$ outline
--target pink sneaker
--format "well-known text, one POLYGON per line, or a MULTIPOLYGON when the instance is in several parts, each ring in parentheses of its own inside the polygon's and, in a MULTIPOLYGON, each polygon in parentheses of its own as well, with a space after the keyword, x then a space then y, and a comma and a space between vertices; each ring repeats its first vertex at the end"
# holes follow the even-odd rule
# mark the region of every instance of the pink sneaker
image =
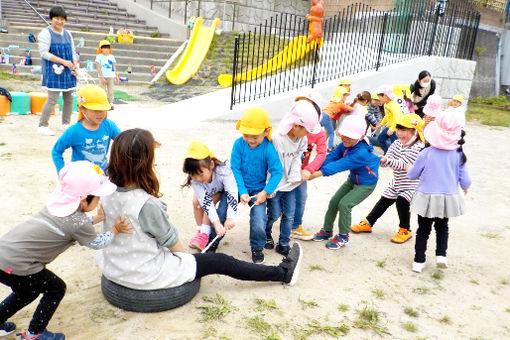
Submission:
POLYGON ((199 231, 198 231, 196 235, 192 238, 189 244, 189 247, 198 249, 199 250, 203 250, 206 246, 209 240, 209 236, 206 234, 199 231))

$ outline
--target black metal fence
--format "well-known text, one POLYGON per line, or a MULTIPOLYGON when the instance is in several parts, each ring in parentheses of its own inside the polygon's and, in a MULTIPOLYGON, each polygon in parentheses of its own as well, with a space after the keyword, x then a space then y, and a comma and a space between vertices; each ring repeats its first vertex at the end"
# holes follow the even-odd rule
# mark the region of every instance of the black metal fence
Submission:
POLYGON ((239 34, 235 39, 232 76, 231 108, 235 104, 260 98, 306 86, 313 86, 318 83, 397 63, 417 57, 429 55, 468 59, 472 57, 481 14, 469 3, 438 6, 436 0, 410 0, 402 2, 391 11, 377 11, 368 5, 354 4, 345 8, 336 15, 325 19, 323 25, 323 44, 307 44, 308 22, 304 17, 291 14, 282 13, 270 18, 253 31, 239 34))

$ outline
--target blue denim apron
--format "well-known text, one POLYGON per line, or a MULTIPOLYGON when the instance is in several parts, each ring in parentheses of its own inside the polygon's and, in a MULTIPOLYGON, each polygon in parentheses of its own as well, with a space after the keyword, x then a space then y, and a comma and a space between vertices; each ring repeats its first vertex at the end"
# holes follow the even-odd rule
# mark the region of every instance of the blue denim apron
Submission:
MULTIPOLYGON (((47 88, 50 90, 62 90, 66 91, 74 89, 76 86, 76 77, 72 74, 70 69, 59 63, 55 63, 45 59, 42 59, 42 86, 47 88)), ((48 27, 51 37, 51 42, 49 50, 50 53, 63 59, 73 62, 72 41, 71 34, 64 29, 62 35, 58 34, 48 27)))

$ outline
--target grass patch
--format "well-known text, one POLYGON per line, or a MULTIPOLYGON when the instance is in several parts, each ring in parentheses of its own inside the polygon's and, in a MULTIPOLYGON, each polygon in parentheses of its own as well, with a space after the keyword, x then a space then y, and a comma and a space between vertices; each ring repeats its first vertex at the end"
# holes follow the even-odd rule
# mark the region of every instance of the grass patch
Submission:
POLYGON ((325 269, 320 265, 310 265, 309 269, 311 270, 309 271, 325 271, 325 269))
POLYGON ((379 316, 379 312, 377 310, 370 308, 366 307, 362 310, 358 311, 358 318, 354 321, 353 326, 355 328, 363 329, 367 330, 370 329, 380 336, 387 335, 391 335, 387 328, 379 325, 380 320, 379 316))
POLYGON ((429 293, 430 289, 427 287, 421 286, 423 287, 418 287, 412 290, 416 293, 420 295, 424 295, 428 293, 429 293))
POLYGON ((502 237, 500 234, 494 233, 484 233, 486 234, 481 234, 481 236, 486 238, 489 239, 499 240, 503 238, 502 237))
POLYGON ((385 297, 385 292, 383 290, 379 289, 373 289, 372 292, 376 297, 377 298, 383 300, 385 297))
POLYGON ((443 278, 443 274, 441 272, 437 271, 435 272, 431 275, 433 279, 437 280, 441 280, 443 278))
POLYGON ((509 281, 508 283, 508 280, 504 279, 501 279, 499 283, 502 285, 508 285, 509 281))
POLYGON ((450 325, 452 323, 451 318, 447 315, 443 316, 440 320, 439 318, 439 322, 443 323, 444 324, 450 325))
POLYGON ((406 314, 412 317, 418 317, 418 312, 411 307, 405 307, 404 311, 405 313, 406 314))
POLYGON ((469 282, 473 284, 479 285, 479 281, 474 279, 471 279, 469 282))
POLYGON ((508 313, 510 313, 510 307, 508 308, 507 308, 504 310, 508 313))
POLYGON ((203 297, 203 301, 213 304, 214 305, 203 305, 196 307, 196 308, 201 310, 202 316, 200 322, 206 322, 223 318, 226 315, 231 312, 234 308, 229 301, 225 300, 219 293, 214 297, 209 297, 207 296, 203 297))
POLYGON ((336 338, 340 337, 345 336, 349 333, 350 327, 344 323, 342 323, 339 325, 332 326, 328 325, 322 325, 317 321, 315 320, 308 324, 306 328, 293 331, 294 339, 299 340, 306 340, 309 336, 313 335, 326 334, 336 338))
POLYGON ((417 331, 417 327, 411 322, 407 322, 402 325, 402 326, 405 330, 409 332, 413 332, 413 333, 417 331))
POLYGON ((257 298, 256 301, 256 305, 255 310, 257 311, 261 311, 278 310, 279 308, 274 300, 266 300, 259 298, 257 298))
POLYGON ((117 319, 119 316, 116 309, 98 307, 93 309, 92 310, 90 314, 90 319, 95 323, 101 323, 109 319, 117 319))
POLYGON ((377 261, 377 266, 380 268, 384 268, 386 265, 386 260, 381 260, 383 261, 377 261))
POLYGON ((271 339, 279 339, 279 338, 272 327, 272 325, 264 320, 262 317, 257 315, 258 316, 252 317, 248 317, 247 316, 246 321, 248 325, 251 330, 251 332, 262 336, 272 336, 271 339), (273 336, 277 336, 276 338, 273 336))
POLYGON ((482 124, 492 126, 502 126, 506 127, 510 126, 510 111, 493 108, 481 105, 474 103, 470 103, 467 110, 466 115, 466 119, 469 121, 476 121, 482 124))
POLYGON ((139 101, 140 99, 127 93, 123 91, 117 90, 114 89, 114 98, 126 101, 139 101))
POLYGON ((298 297, 298 300, 301 304, 303 310, 309 308, 315 308, 319 306, 316 302, 312 300, 311 301, 307 301, 300 298, 302 297, 298 297))
POLYGON ((338 305, 337 309, 340 311, 344 312, 349 310, 349 306, 345 304, 342 304, 338 305))
MULTIPOLYGON (((24 81, 40 81, 40 77, 33 76, 21 75, 17 76, 12 74, 12 72, 0 71, 0 80, 15 80, 13 79, 24 81)), ((5 88, 9 91, 13 91, 12 87, 7 87, 5 88)))

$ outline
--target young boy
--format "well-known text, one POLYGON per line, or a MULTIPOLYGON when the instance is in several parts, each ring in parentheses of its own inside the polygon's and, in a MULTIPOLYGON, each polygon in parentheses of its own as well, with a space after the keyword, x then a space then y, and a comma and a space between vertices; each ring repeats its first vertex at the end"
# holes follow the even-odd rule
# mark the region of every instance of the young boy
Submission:
POLYGON ((112 53, 112 49, 109 41, 105 40, 101 40, 98 47, 96 59, 95 58, 96 67, 100 81, 99 83, 102 88, 107 92, 108 101, 110 104, 112 110, 113 108, 113 100, 114 98, 113 93, 114 81, 119 79, 116 67, 116 60, 112 53))
POLYGON ((52 157, 58 173, 65 165, 63 155, 66 149, 72 148, 72 152, 71 161, 87 160, 97 165, 104 170, 108 163, 107 158, 110 142, 121 132, 114 122, 106 118, 106 111, 110 109, 110 105, 108 102, 105 91, 96 85, 88 84, 80 88, 78 92, 78 99, 79 111, 78 122, 69 127, 60 137, 55 144, 52 150, 52 157))
POLYGON ((273 193, 283 176, 283 169, 277 153, 270 141, 272 129, 267 111, 259 106, 245 110, 241 119, 237 123, 236 129, 244 135, 235 141, 231 155, 231 168, 237 183, 241 204, 253 203, 250 213, 250 243, 252 254, 252 262, 257 263, 264 263, 263 249, 266 241, 266 234, 265 230, 267 221, 266 202, 267 197, 273 193), (267 182, 268 171, 271 176, 267 182))
POLYGON ((334 147, 335 128, 333 122, 333 120, 337 121, 340 117, 343 114, 351 112, 354 108, 344 103, 346 99, 350 94, 349 89, 350 89, 350 85, 347 87, 343 85, 336 88, 333 96, 328 104, 324 109, 321 121, 321 125, 324 126, 328 136, 328 152, 332 151, 334 147))
POLYGON ((266 240, 265 249, 274 249, 274 242, 271 235, 273 223, 281 217, 279 242, 276 247, 276 251, 286 257, 291 249, 289 245, 291 229, 293 225, 296 205, 296 189, 302 181, 308 180, 309 175, 307 176, 301 173, 301 157, 308 147, 307 136, 308 133, 316 134, 320 132, 321 128, 318 120, 318 115, 314 105, 306 101, 298 101, 291 107, 290 112, 285 115, 282 119, 277 134, 273 137, 272 142, 278 154, 280 160, 283 166, 283 177, 278 187, 278 191, 273 197, 268 200, 268 218, 266 226, 266 240))

